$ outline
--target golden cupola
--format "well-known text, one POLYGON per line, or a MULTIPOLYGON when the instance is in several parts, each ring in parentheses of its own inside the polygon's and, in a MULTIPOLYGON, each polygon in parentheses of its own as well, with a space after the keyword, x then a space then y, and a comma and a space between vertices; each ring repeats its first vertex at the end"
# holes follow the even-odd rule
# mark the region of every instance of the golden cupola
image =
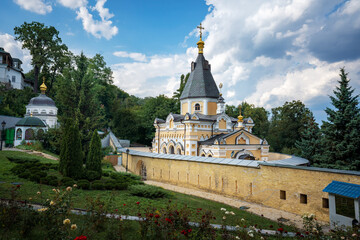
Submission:
POLYGON ((201 54, 203 53, 204 46, 205 44, 203 40, 202 42, 202 31, 204 28, 203 29, 201 22, 199 27, 198 25, 197 28, 199 28, 200 35, 200 39, 197 43, 197 44, 199 51, 198 53, 201 54))
POLYGON ((44 94, 45 94, 46 90, 47 90, 47 86, 45 84, 45 77, 43 77, 43 82, 40 86, 41 93, 44 94))

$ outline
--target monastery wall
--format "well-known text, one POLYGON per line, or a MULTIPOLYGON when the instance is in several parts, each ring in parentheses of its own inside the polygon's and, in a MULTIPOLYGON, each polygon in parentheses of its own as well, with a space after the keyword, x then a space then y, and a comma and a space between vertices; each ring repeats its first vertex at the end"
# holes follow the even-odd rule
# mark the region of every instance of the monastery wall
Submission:
MULTIPOLYGON (((351 183, 360 184, 360 175, 350 171, 341 171, 308 167, 299 167, 275 165, 270 163, 261 164, 259 167, 250 167, 200 162, 183 160, 177 160, 133 155, 129 154, 128 159, 128 169, 132 172, 139 175, 143 175, 146 167, 146 179, 169 183, 185 187, 201 189, 206 191, 234 197, 240 199, 265 205, 274 208, 283 210, 301 215, 307 212, 316 214, 318 219, 324 221, 329 221, 329 209, 325 207, 328 200, 328 194, 321 191, 334 180, 351 183)), ((126 155, 124 152, 122 164, 126 166, 126 155)))

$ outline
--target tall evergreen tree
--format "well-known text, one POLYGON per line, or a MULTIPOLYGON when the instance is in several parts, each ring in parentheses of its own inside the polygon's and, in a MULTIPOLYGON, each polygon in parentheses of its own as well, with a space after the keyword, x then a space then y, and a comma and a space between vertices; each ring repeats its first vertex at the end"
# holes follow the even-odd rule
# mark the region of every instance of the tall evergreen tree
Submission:
POLYGON ((305 125, 304 129, 301 133, 301 139, 295 142, 295 146, 299 149, 299 154, 300 156, 309 160, 311 164, 317 164, 317 154, 319 154, 320 150, 320 145, 321 135, 319 127, 315 120, 315 119, 312 113, 311 116, 309 120, 305 125))
POLYGON ((78 123, 71 123, 69 119, 65 124, 65 127, 63 133, 63 141, 61 145, 60 162, 59 169, 63 175, 71 178, 78 179, 82 177, 83 163, 83 154, 81 145, 81 141, 78 123))
POLYGON ((324 111, 328 114, 327 121, 323 121, 322 130, 324 137, 322 144, 324 151, 323 157, 321 159, 322 166, 344 169, 360 170, 360 112, 358 99, 358 95, 353 96, 354 89, 349 85, 349 81, 343 67, 340 71, 340 77, 339 86, 333 91, 335 96, 330 96, 331 102, 334 108, 335 109, 328 108, 324 111))
POLYGON ((90 144, 90 147, 88 155, 86 162, 86 169, 89 170, 95 171, 99 173, 101 175, 102 170, 101 167, 102 154, 101 149, 101 141, 96 129, 95 129, 92 136, 90 144))

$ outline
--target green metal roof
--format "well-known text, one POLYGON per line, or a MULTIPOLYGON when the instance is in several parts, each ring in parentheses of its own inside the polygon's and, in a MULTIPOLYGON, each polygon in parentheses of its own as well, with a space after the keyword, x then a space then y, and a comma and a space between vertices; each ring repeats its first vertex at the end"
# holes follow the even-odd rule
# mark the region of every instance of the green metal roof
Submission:
POLYGON ((46 127, 46 126, 42 120, 36 117, 26 117, 24 118, 23 118, 15 124, 17 125, 15 126, 24 126, 41 127, 46 127))

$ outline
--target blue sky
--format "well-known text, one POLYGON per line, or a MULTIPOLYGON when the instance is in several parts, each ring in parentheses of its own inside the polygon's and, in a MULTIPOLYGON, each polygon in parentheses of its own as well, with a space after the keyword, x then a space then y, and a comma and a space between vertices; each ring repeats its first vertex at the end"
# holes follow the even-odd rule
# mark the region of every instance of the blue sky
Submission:
POLYGON ((15 57, 21 58, 24 62, 24 70, 29 71, 31 58, 27 51, 21 49, 21 43, 14 40, 13 28, 25 22, 37 21, 57 28, 64 43, 76 54, 82 51, 90 57, 97 53, 102 54, 114 73, 114 83, 122 89, 139 97, 152 96, 163 94, 171 96, 173 91, 178 87, 180 74, 190 72, 190 64, 197 56, 196 43, 198 39, 197 25, 201 22, 205 28, 204 38, 205 42, 204 54, 212 66, 212 71, 217 84, 224 83, 223 94, 228 104, 237 104, 244 100, 257 106, 262 106, 269 110, 291 100, 301 100, 313 111, 318 122, 325 119, 324 107, 330 106, 329 96, 336 85, 340 67, 345 67, 351 79, 351 84, 359 94, 360 85, 360 0, 291 0, 287 1, 267 0, 225 0, 184 0, 180 1, 140 0, 125 1, 101 0, 4 0, 0 12, 0 44, 15 57))

